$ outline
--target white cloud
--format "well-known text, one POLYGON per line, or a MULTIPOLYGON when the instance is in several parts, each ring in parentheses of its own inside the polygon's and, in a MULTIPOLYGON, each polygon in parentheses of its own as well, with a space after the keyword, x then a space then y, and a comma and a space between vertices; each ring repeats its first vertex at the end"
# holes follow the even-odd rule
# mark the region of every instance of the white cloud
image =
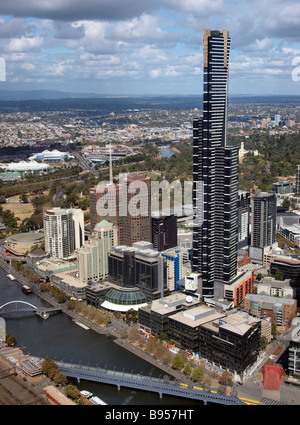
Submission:
POLYGON ((41 46, 43 42, 43 38, 39 37, 40 36, 34 37, 27 37, 23 36, 20 38, 13 38, 9 43, 7 47, 7 51, 15 52, 19 52, 31 50, 37 48, 41 46))

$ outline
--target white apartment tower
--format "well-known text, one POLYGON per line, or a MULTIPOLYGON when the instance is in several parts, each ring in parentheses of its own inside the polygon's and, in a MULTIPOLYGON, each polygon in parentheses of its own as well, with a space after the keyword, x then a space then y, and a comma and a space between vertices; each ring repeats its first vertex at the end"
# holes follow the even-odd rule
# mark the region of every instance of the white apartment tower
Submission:
POLYGON ((84 218, 83 211, 79 209, 69 209, 53 208, 44 210, 43 216, 44 220, 45 250, 51 256, 57 258, 66 259, 72 256, 75 250, 84 245, 84 218))

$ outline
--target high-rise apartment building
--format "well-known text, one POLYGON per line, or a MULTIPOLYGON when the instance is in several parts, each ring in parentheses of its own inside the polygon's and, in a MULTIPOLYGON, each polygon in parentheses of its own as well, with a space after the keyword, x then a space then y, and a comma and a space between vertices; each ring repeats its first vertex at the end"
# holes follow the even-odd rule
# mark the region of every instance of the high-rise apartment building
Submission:
POLYGON ((142 173, 129 173, 122 181, 117 184, 108 183, 101 184, 90 189, 90 214, 91 230, 93 230, 96 224, 105 219, 118 227, 119 237, 119 244, 124 245, 131 246, 136 242, 141 240, 151 242, 151 179, 142 173))
POLYGON ((73 255, 74 251, 80 248, 84 243, 84 217, 82 209, 77 209, 69 208, 71 209, 52 208, 44 210, 43 214, 44 224, 45 246, 45 251, 50 254, 50 256, 57 258, 66 259, 73 255))
POLYGON ((238 249, 246 248, 250 244, 250 204, 251 200, 250 196, 250 192, 243 191, 239 190, 238 193, 238 245, 238 249))
POLYGON ((79 280, 82 282, 89 283, 94 280, 104 280, 108 275, 108 255, 114 245, 118 245, 118 228, 105 220, 103 220, 95 226, 92 237, 88 240, 82 248, 77 251, 77 260, 79 280))
POLYGON ((271 248, 276 240, 276 214, 277 210, 276 203, 276 195, 271 192, 261 192, 260 194, 253 197, 251 204, 251 237, 250 256, 253 262, 262 263, 265 248, 271 248))
POLYGON ((297 165, 296 172, 296 192, 300 197, 300 165, 297 165))
POLYGON ((201 274, 202 282, 202 296, 209 298, 223 298, 224 284, 228 284, 234 277, 237 271, 237 192, 238 170, 238 147, 226 147, 227 106, 228 66, 231 40, 227 31, 217 31, 205 30, 203 44, 203 63, 204 67, 203 82, 203 117, 194 119, 193 124, 193 202, 195 215, 194 224, 193 249, 193 270, 201 274))

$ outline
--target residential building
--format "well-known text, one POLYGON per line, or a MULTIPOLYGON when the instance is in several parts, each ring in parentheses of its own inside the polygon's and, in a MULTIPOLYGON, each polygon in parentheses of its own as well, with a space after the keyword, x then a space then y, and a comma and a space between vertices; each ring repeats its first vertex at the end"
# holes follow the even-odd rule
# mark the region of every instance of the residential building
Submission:
POLYGON ((228 283, 236 276, 237 268, 237 206, 238 148, 226 146, 227 108, 227 95, 229 54, 231 40, 227 31, 215 31, 205 30, 203 44, 203 62, 204 66, 203 83, 203 117, 194 119, 193 124, 193 201, 195 212, 195 222, 193 242, 193 271, 201 274, 202 280, 203 298, 223 298, 224 284, 228 283))
POLYGON ((297 311, 297 302, 295 299, 287 298, 279 298, 270 296, 254 294, 247 294, 244 300, 244 309, 257 316, 265 318, 270 318, 271 322, 277 326, 287 325, 296 315, 297 311))
POLYGON ((169 249, 161 252, 161 256, 166 259, 167 269, 167 286, 170 291, 178 290, 179 288, 178 282, 183 278, 183 252, 178 249, 169 249))
POLYGON ((296 172, 296 192, 299 196, 300 194, 300 165, 297 165, 296 172))
POLYGON ((237 249, 239 250, 246 247, 250 244, 250 204, 251 200, 250 196, 250 192, 243 191, 239 190, 238 193, 238 240, 237 249))
POLYGON ((228 300, 233 302, 233 306, 237 306, 243 302, 246 295, 252 293, 254 276, 253 277, 253 272, 239 272, 236 277, 236 278, 232 280, 229 284, 224 285, 224 299, 228 300))
POLYGON ((272 247, 276 240, 276 195, 273 193, 261 192, 260 194, 253 197, 251 204, 251 245, 249 250, 249 254, 253 263, 263 264, 263 257, 265 248, 272 247))
POLYGON ((71 209, 52 208, 50 209, 45 209, 43 213, 44 225, 45 251, 51 256, 57 258, 66 259, 74 255, 74 251, 84 245, 84 216, 82 210, 70 208, 71 209))
POLYGON ((300 327, 299 323, 297 327, 296 325, 292 331, 292 332, 288 349, 288 371, 289 375, 299 379, 300 375, 300 327))
POLYGON ((257 295, 276 296, 282 298, 296 298, 296 288, 291 287, 290 279, 285 279, 284 281, 276 280, 274 277, 268 276, 264 277, 261 283, 257 284, 257 295))
POLYGON ((94 280, 104 280, 108 275, 108 254, 114 245, 118 245, 118 231, 117 227, 105 220, 100 221, 102 222, 96 224, 92 235, 82 248, 77 251, 77 259, 79 278, 81 282, 89 283, 94 280))

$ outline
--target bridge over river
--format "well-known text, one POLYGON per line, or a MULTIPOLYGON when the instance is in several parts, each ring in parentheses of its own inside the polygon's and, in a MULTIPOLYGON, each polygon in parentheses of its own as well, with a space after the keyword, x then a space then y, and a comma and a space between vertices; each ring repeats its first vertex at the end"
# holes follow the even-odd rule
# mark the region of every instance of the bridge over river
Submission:
MULTIPOLYGON (((60 371, 67 376, 76 379, 80 381, 81 379, 91 381, 114 385, 120 390, 121 386, 139 390, 154 392, 158 393, 161 398, 164 394, 192 399, 201 401, 207 404, 207 402, 228 405, 244 405, 248 404, 237 397, 233 397, 217 393, 216 391, 212 391, 200 389, 182 384, 175 381, 138 374, 123 372, 114 370, 102 369, 98 367, 86 366, 79 364, 68 363, 54 360, 60 371)), ((31 356, 34 361, 41 363, 44 359, 31 356)))
POLYGON ((4 304, 0 306, 0 316, 2 316, 9 313, 18 312, 31 312, 36 314, 44 319, 47 319, 51 313, 55 313, 63 310, 60 308, 52 307, 46 308, 48 307, 35 306, 32 304, 28 302, 20 300, 14 300, 16 301, 11 301, 4 304))

